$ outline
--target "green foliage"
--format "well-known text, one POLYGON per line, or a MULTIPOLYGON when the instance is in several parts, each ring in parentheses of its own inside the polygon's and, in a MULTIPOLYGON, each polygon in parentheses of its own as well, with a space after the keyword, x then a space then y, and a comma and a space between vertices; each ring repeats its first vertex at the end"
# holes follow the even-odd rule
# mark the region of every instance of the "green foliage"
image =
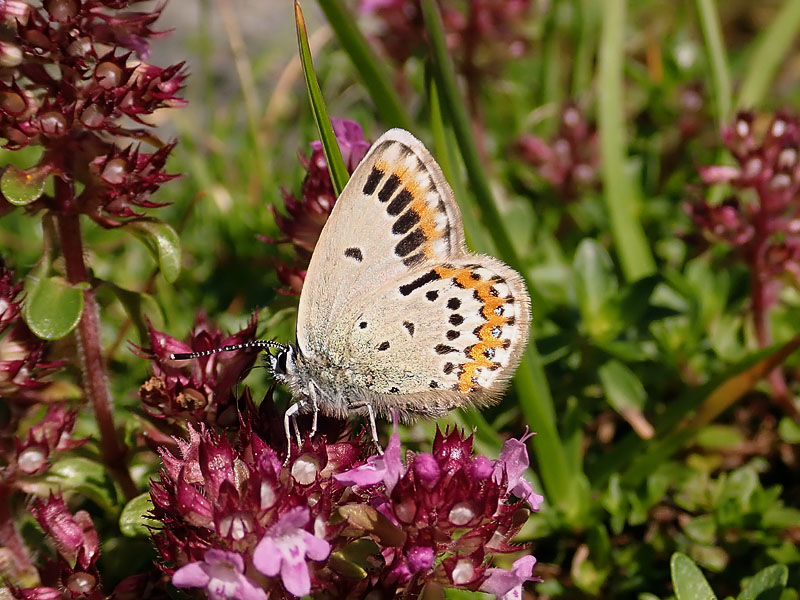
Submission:
MULTIPOLYGON (((292 340, 296 299, 279 294, 274 264, 290 256, 286 247, 256 237, 283 238, 270 207, 283 212, 281 187, 298 194, 305 171, 295 157, 320 138, 338 190, 348 177, 328 116, 357 120, 372 140, 392 125, 406 127, 428 144, 456 192, 472 248, 499 256, 522 273, 533 297, 532 341, 509 391, 497 406, 439 422, 475 427, 477 443, 496 452, 502 439, 529 426, 545 504, 522 531, 539 561, 539 593, 552 598, 647 598, 769 600, 796 598, 800 583, 798 454, 800 427, 764 378, 782 365, 795 407, 800 361, 791 345, 800 322, 800 296, 796 281, 784 286, 768 316, 774 343, 760 345, 751 318, 750 274, 723 245, 702 243, 683 206, 702 193, 696 166, 729 162, 718 137, 737 105, 761 112, 798 108, 797 72, 790 64, 792 44, 800 30, 800 2, 786 0, 766 17, 745 3, 610 2, 601 9, 591 0, 560 1, 523 23, 529 51, 498 62, 476 93, 460 70, 436 1, 422 0, 418 23, 427 42, 401 69, 369 42, 377 35, 343 0, 318 0, 334 38, 314 47, 315 23, 298 29, 302 72, 288 65, 298 53, 293 38, 261 39, 251 52, 251 73, 267 102, 249 99, 264 118, 254 132, 239 109, 242 92, 219 87, 211 58, 222 54, 211 4, 203 4, 204 20, 188 41, 198 61, 188 85, 189 107, 172 121, 178 144, 168 170, 185 174, 158 191, 159 219, 141 218, 110 232, 85 222, 84 245, 101 311, 101 330, 117 422, 126 424, 142 487, 160 465, 141 436, 137 389, 148 378, 147 363, 127 350, 127 342, 146 344, 147 322, 179 338, 189 331, 196 311, 204 311, 228 330, 236 330, 256 310, 262 339, 292 340), (583 187, 568 190, 549 180, 517 150, 520 137, 533 134, 546 141, 557 134, 559 104, 572 100, 597 128, 595 178, 583 187), (699 86, 700 109, 691 115, 680 99, 699 86), (277 86, 276 71, 288 79, 277 86)), ((67 284, 48 246, 51 233, 19 208, 0 221, 2 253, 26 279, 25 321, 42 340, 68 340, 83 314, 84 286, 67 284)), ((56 462, 36 490, 64 489, 126 543, 138 542, 151 524, 146 493, 127 502, 93 448, 56 462)), ((12 166, 5 150, 0 192, 13 206, 35 206, 46 192, 47 177, 12 166)), ((357 580, 369 577, 375 547, 361 539, 331 558, 331 568, 357 580)), ((402 536, 397 527, 359 507, 343 518, 371 522, 375 536, 402 536)), ((403 432, 410 444, 428 438, 435 425, 422 422, 403 432)), ((269 382, 258 368, 246 381, 260 398, 269 382)), ((484 598, 482 593, 445 590, 444 598, 484 598)), ((96 438, 97 427, 84 415, 78 429, 96 438)), ((722 198, 734 190, 721 188, 709 192, 722 198)), ((75 352, 58 343, 59 357, 75 352)), ((63 379, 78 382, 77 367, 63 379)), ((119 579, 133 573, 120 564, 119 579)))

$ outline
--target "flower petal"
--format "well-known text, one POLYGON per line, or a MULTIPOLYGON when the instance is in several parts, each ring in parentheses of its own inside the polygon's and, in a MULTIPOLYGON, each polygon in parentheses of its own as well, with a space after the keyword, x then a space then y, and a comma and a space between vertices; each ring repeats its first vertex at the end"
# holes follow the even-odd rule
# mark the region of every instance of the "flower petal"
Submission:
POLYGON ((260 541, 256 547, 253 554, 253 563, 257 570, 267 576, 272 577, 279 573, 282 560, 282 555, 278 547, 273 539, 269 535, 265 535, 260 541))
POLYGON ((301 597, 309 594, 311 589, 310 576, 308 566, 304 560, 293 562, 283 559, 281 567, 281 579, 286 590, 295 595, 301 597))
POLYGON ((331 545, 325 540, 319 538, 305 531, 302 531, 304 544, 305 544, 305 553, 311 560, 325 560, 329 555, 331 551, 331 545))
POLYGON ((203 568, 204 562, 191 562, 175 571, 172 577, 172 584, 177 587, 205 587, 208 583, 210 578, 203 568))

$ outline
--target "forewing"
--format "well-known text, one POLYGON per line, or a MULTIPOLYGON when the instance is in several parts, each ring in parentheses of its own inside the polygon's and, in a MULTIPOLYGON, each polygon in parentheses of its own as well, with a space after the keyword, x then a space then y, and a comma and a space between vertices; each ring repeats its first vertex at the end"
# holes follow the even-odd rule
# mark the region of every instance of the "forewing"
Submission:
POLYGON ((341 323, 334 336, 348 341, 344 350, 355 383, 378 394, 388 394, 383 408, 397 407, 407 413, 440 414, 457 405, 490 403, 501 391, 518 364, 528 339, 530 320, 530 300, 523 281, 516 272, 495 258, 467 253, 460 258, 441 263, 430 263, 383 286, 377 294, 363 299, 355 305, 348 321, 341 323))
POLYGON ((398 280, 413 272, 424 262, 445 260, 465 253, 461 216, 451 190, 438 166, 421 142, 404 130, 392 129, 377 140, 355 171, 336 203, 316 245, 306 276, 298 310, 297 342, 304 353, 320 352, 334 358, 344 341, 332 337, 332 330, 338 322, 352 315, 352 306, 383 287, 388 282, 398 280))

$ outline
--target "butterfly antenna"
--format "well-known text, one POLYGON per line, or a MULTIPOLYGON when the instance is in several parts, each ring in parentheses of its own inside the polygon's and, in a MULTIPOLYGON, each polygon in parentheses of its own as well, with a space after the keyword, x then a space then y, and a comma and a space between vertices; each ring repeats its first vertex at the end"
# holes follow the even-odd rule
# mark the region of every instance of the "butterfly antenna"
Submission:
POLYGON ((187 353, 171 353, 169 356, 170 360, 188 360, 207 356, 221 352, 232 351, 243 349, 256 348, 260 349, 275 348, 282 350, 286 349, 287 345, 270 340, 253 340, 244 343, 229 345, 211 350, 187 353))

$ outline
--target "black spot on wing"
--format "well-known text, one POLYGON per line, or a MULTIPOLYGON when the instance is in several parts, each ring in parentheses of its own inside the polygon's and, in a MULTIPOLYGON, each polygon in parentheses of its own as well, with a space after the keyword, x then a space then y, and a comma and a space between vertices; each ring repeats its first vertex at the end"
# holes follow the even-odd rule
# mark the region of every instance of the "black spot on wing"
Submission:
POLYGON ((438 291, 434 290, 433 290, 426 293, 426 297, 429 301, 434 302, 438 297, 438 291))
POLYGON ((390 344, 388 341, 384 341, 378 346, 377 347, 378 351, 384 351, 390 348, 390 344))
POLYGON ((391 387, 389 391, 391 393, 398 393, 400 392, 399 388, 395 387, 391 387))
POLYGON ((401 183, 400 178, 396 174, 392 174, 386 181, 381 189, 378 193, 378 199, 382 202, 387 202, 392 196, 401 183))
POLYGON ((457 298, 454 297, 449 299, 447 303, 447 307, 451 310, 457 310, 461 305, 461 301, 457 298))
POLYGON ((445 374, 449 374, 454 370, 455 366, 453 363, 449 362, 444 365, 443 371, 445 374))
POLYGON ((402 239, 395 247, 395 254, 400 257, 405 257, 418 248, 428 239, 420 228, 416 228, 402 239))
POLYGON ((407 257, 403 259, 403 263, 406 267, 411 268, 421 263, 424 259, 424 255, 421 251, 415 254, 407 257))
POLYGON ((375 167, 373 167, 363 189, 363 193, 367 195, 372 195, 375 191, 379 183, 384 176, 384 172, 380 170, 375 167))
POLYGON ((409 335, 413 337, 413 336, 415 332, 415 324, 408 321, 403 321, 403 325, 407 330, 409 333, 409 335))
POLYGON ((439 387, 438 383, 436 381, 432 380, 431 380, 429 384, 429 386, 431 389, 435 389, 439 387))
POLYGON ((413 209, 405 212, 394 222, 392 229, 392 233, 397 235, 406 233, 420 221, 420 215, 413 209))
POLYGON ((445 354, 449 353, 458 352, 457 348, 443 344, 439 344, 433 349, 439 354, 445 354))
POLYGON ((352 247, 346 249, 344 253, 345 256, 352 258, 358 262, 363 262, 363 254, 359 248, 352 247))
POLYGON ((405 187, 392 201, 387 207, 386 212, 392 216, 397 216, 404 210, 413 199, 413 195, 405 187))
POLYGON ((463 316, 462 316, 458 314, 454 314, 449 317, 449 323, 455 326, 458 326, 462 324, 464 320, 463 316))
POLYGON ((403 296, 407 296, 415 290, 441 278, 440 277, 435 270, 431 270, 413 281, 399 287, 399 291, 403 296))
POLYGON ((458 338, 460 336, 460 332, 459 332, 455 330, 448 330, 446 334, 446 338, 451 341, 458 338))

